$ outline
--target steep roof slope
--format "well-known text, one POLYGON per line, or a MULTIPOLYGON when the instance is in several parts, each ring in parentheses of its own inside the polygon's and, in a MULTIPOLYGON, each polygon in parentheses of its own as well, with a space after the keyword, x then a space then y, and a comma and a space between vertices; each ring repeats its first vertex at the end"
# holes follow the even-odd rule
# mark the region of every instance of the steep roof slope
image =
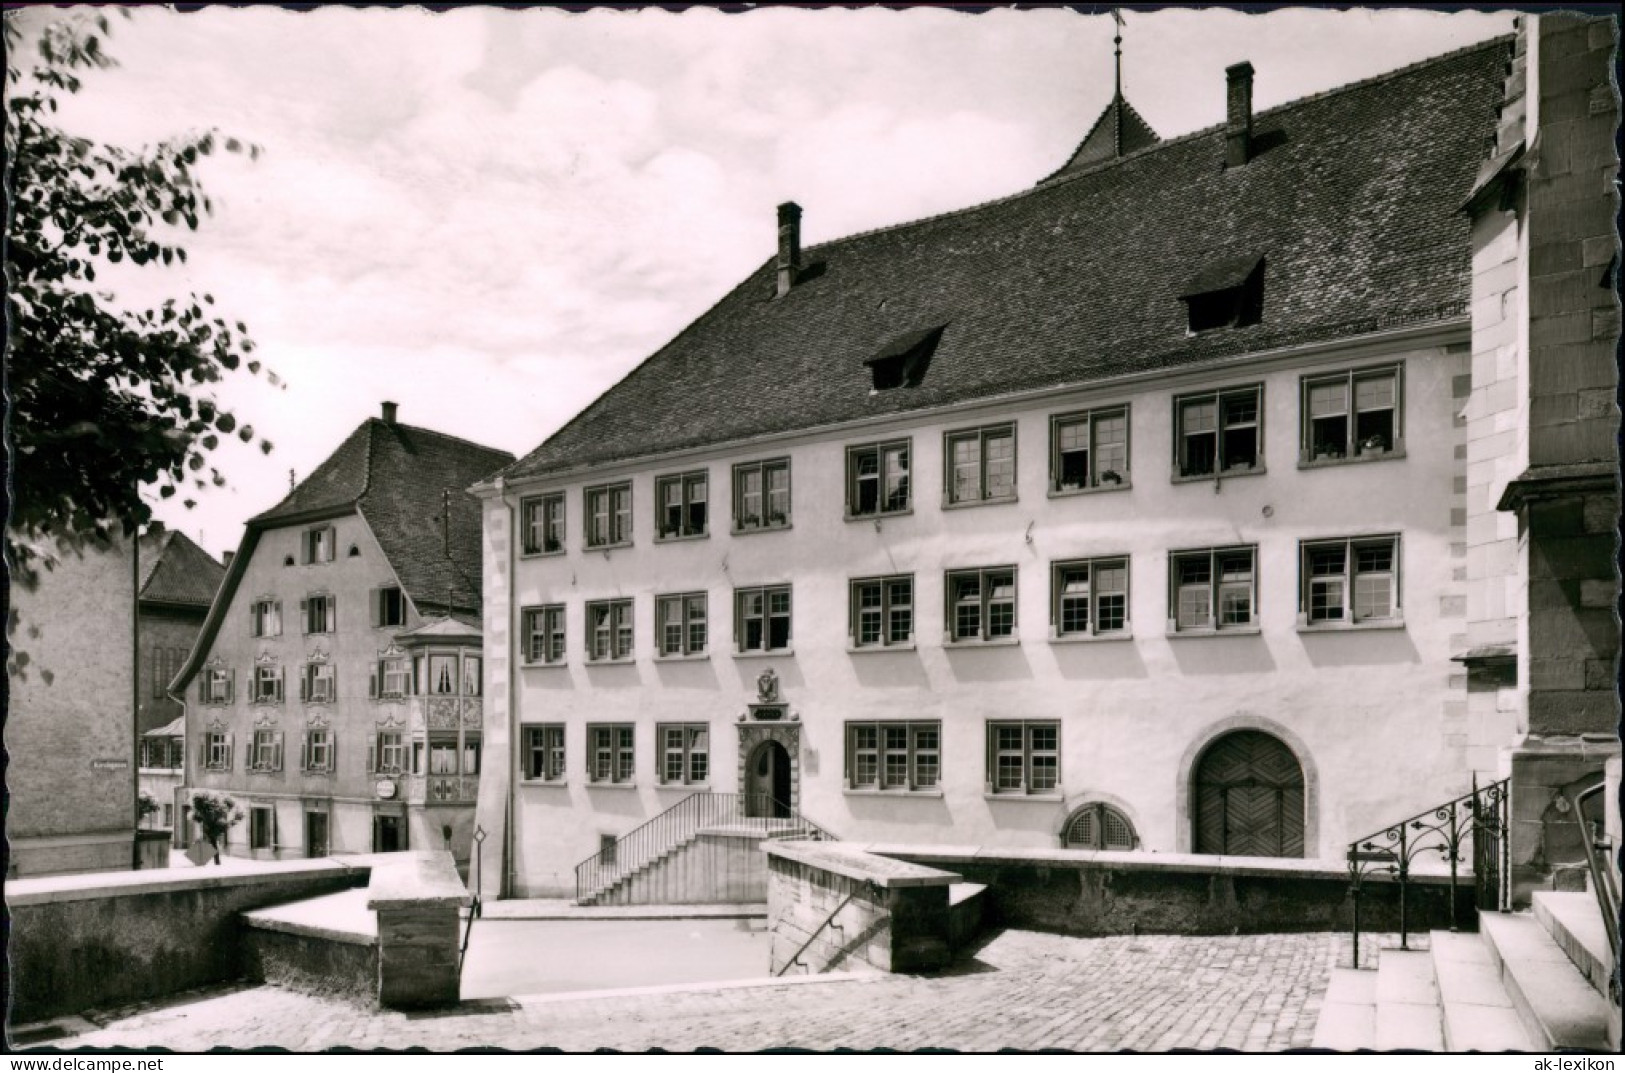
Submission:
POLYGON ((225 567, 179 530, 168 530, 141 538, 142 574, 139 600, 157 603, 191 606, 200 609, 208 608, 226 572, 225 567))
POLYGON ((274 507, 250 520, 252 526, 268 527, 355 509, 363 514, 408 595, 420 611, 445 609, 449 597, 454 608, 477 612, 480 607, 480 509, 465 489, 514 461, 512 454, 421 428, 373 418, 364 422, 319 466, 274 507), (450 494, 449 534, 441 528, 448 490, 450 494))
POLYGON ((774 299, 774 264, 768 263, 506 473, 511 479, 536 476, 657 453, 1131 373, 1194 365, 1230 355, 1460 317, 1466 309, 1470 261, 1467 222, 1454 211, 1470 188, 1494 127, 1508 48, 1500 39, 1256 115, 1252 131, 1258 154, 1243 167, 1226 168, 1222 126, 1164 142, 1090 169, 1063 172, 1037 188, 974 208, 831 242, 805 251, 806 278, 782 298, 774 299), (1181 295, 1194 276, 1216 261, 1243 256, 1265 258, 1262 321, 1190 335, 1181 295), (920 385, 875 393, 865 361, 900 334, 947 324, 920 385))

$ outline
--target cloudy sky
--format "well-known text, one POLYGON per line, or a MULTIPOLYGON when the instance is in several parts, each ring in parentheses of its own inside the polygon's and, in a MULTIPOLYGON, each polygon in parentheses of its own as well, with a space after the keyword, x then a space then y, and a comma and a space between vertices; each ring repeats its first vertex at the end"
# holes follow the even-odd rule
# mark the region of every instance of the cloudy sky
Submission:
MULTIPOLYGON (((188 290, 208 291, 247 326, 283 386, 242 375, 218 392, 277 447, 268 458, 233 442, 219 454, 232 486, 203 494, 194 511, 165 502, 160 515, 217 553, 237 545, 243 520, 273 503, 386 398, 400 403, 402 420, 525 454, 774 253, 776 203, 799 201, 808 244, 973 204, 1023 190, 1061 165, 1112 95, 1112 18, 1060 11, 758 10, 747 14, 463 9, 444 14, 405 10, 209 10, 188 14, 149 8, 115 21, 109 49, 122 66, 94 76, 60 116, 64 127, 133 147, 212 126, 263 147, 259 160, 210 158, 203 174, 217 213, 191 241, 189 264, 114 277, 121 300, 137 305, 188 290)), ((1255 107, 1263 109, 1510 31, 1511 14, 1285 10, 1264 16, 1174 9, 1126 15, 1124 94, 1164 138, 1221 122, 1225 67, 1246 58, 1256 67, 1255 107)), ((32 26, 57 13, 31 10, 21 17, 32 26)))

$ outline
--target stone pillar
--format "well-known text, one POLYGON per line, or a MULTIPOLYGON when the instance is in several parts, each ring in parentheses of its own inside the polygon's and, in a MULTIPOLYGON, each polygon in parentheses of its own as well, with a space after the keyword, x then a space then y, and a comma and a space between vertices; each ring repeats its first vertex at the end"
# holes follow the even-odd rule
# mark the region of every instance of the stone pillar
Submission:
POLYGON ((1521 735, 1507 754, 1512 786, 1512 852, 1514 901, 1521 904, 1536 887, 1580 883, 1574 869, 1584 861, 1576 819, 1560 801, 1565 792, 1601 773, 1608 758, 1618 754, 1616 670, 1620 644, 1615 540, 1620 506, 1615 438, 1618 427, 1616 350, 1620 323, 1615 277, 1616 156, 1613 139, 1619 112, 1610 77, 1615 28, 1612 19, 1556 14, 1526 18, 1519 35, 1526 40, 1529 140, 1522 209, 1527 248, 1525 429, 1528 467, 1502 492, 1497 507, 1518 522, 1523 579, 1518 668, 1525 692, 1521 735))
POLYGON ((445 851, 415 853, 402 860, 376 864, 371 875, 368 906, 376 913, 379 939, 378 975, 378 1000, 382 1007, 401 1009, 453 1005, 459 1001, 460 908, 471 905, 472 898, 458 876, 451 854, 445 851))

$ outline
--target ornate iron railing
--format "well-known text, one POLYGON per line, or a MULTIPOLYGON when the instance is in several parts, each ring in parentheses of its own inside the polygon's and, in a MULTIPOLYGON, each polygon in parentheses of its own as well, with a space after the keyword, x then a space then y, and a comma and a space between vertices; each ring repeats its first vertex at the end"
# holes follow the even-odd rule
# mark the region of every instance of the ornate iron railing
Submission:
POLYGON ((1349 846, 1347 858, 1350 876, 1353 926, 1353 966, 1358 969, 1363 883, 1369 875, 1391 875, 1398 881, 1400 948, 1408 949, 1408 890, 1413 874, 1413 864, 1434 854, 1449 867, 1449 916, 1451 931, 1458 928, 1458 891, 1461 865, 1471 857, 1476 909, 1505 912, 1510 906, 1510 878, 1508 834, 1509 781, 1503 780, 1480 788, 1475 777, 1472 792, 1356 840, 1349 846))
POLYGON ((707 829, 721 828, 759 834, 764 837, 834 840, 831 834, 768 795, 694 793, 575 866, 577 903, 585 904, 609 890, 623 879, 654 864, 707 829))

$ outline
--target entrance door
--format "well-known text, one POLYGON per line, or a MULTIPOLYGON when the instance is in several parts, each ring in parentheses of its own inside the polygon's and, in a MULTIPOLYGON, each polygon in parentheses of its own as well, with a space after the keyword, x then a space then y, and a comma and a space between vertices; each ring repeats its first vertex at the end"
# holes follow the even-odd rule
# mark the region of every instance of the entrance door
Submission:
POLYGON ((378 814, 375 818, 373 852, 393 852, 405 849, 404 820, 402 816, 378 814))
POLYGON ((787 818, 792 814, 790 804, 792 796, 790 758, 784 746, 775 741, 768 741, 761 744, 749 759, 747 766, 747 816, 787 818))
POLYGON ((1289 749, 1275 737, 1259 731, 1240 731, 1225 735, 1210 745, 1198 764, 1195 776, 1195 852, 1200 853, 1303 858, 1305 841, 1304 782, 1301 767, 1289 749))
POLYGON ((328 816, 326 812, 305 812, 305 843, 308 858, 318 858, 327 856, 329 851, 328 826, 328 816))

